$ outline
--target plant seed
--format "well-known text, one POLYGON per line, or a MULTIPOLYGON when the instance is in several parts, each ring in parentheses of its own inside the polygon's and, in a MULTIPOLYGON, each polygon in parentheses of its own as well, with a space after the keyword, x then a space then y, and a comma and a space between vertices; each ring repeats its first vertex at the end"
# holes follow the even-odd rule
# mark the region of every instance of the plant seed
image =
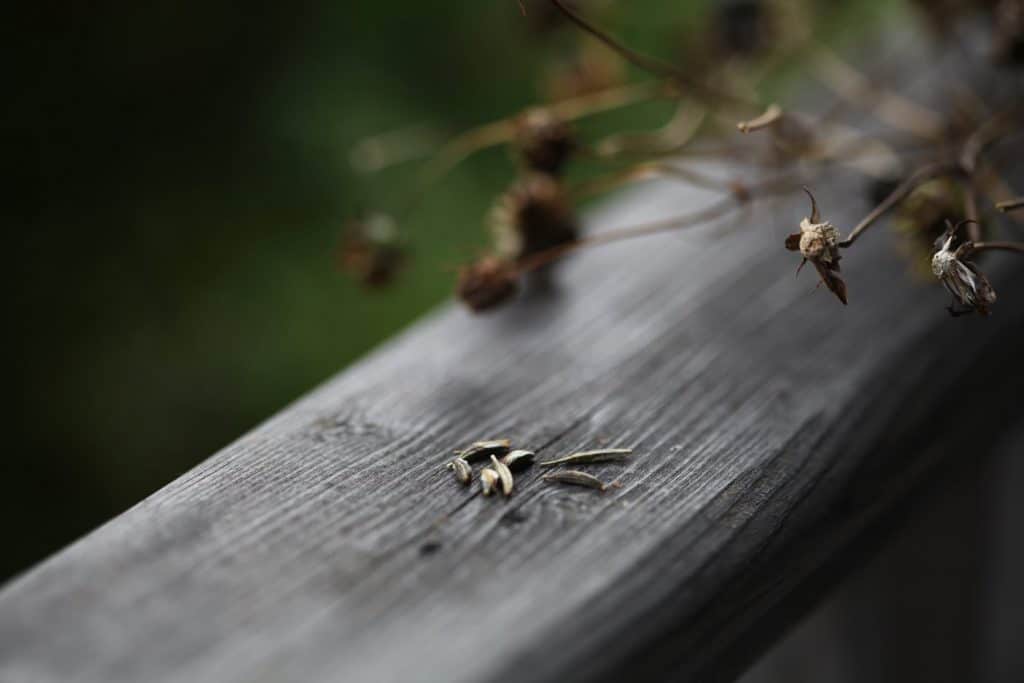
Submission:
POLYGON ((490 496, 496 489, 499 482, 499 476, 497 472, 490 468, 485 468, 480 472, 481 491, 484 496, 490 496))
POLYGON ((491 460, 493 468, 498 474, 501 485, 502 491, 506 497, 510 495, 513 489, 514 482, 512 473, 508 466, 501 461, 495 456, 491 455, 491 460))
POLYGON ((598 490, 602 492, 606 490, 608 485, 599 479, 587 473, 575 470, 569 470, 554 472, 543 476, 542 479, 564 484, 586 487, 598 490))
POLYGON ((464 450, 456 451, 456 455, 458 455, 467 462, 472 462, 484 459, 492 455, 503 455, 509 452, 510 446, 510 439, 499 439, 474 442, 464 450))
POLYGON ((596 450, 577 452, 564 457, 539 463, 540 467, 547 467, 565 464, 584 464, 608 462, 621 461, 627 459, 632 452, 632 449, 601 449, 596 450))
POLYGON ((533 464, 535 460, 535 452, 527 450, 513 450, 500 459, 513 472, 518 472, 524 470, 533 464))

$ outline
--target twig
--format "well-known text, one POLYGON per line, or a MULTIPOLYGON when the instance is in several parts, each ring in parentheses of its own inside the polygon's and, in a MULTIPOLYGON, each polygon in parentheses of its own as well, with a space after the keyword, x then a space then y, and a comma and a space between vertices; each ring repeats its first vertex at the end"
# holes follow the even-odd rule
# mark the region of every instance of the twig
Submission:
POLYGON ((935 178, 962 172, 960 164, 956 162, 946 161, 934 163, 921 167, 889 194, 884 200, 853 228, 848 237, 837 245, 845 248, 850 247, 862 233, 924 183, 935 178))
POLYGON ((971 244, 969 251, 973 253, 981 251, 993 251, 997 250, 1004 251, 1009 251, 1019 253, 1024 253, 1024 242, 994 241, 988 242, 978 242, 971 244))
POLYGON ((1012 199, 1003 201, 996 203, 996 208, 1003 212, 1009 212, 1024 208, 1024 197, 1017 197, 1012 199))
POLYGON ((777 122, 783 115, 783 109, 778 105, 773 103, 766 108, 765 112, 753 119, 746 121, 742 121, 736 124, 737 129, 744 134, 765 128, 777 122))
POLYGON ((671 79, 679 84, 684 85, 705 96, 728 103, 746 106, 757 106, 753 102, 736 94, 717 90, 698 80, 694 79, 670 63, 634 50, 596 26, 568 7, 560 0, 549 0, 567 19, 584 31, 607 46, 631 64, 653 75, 671 79))

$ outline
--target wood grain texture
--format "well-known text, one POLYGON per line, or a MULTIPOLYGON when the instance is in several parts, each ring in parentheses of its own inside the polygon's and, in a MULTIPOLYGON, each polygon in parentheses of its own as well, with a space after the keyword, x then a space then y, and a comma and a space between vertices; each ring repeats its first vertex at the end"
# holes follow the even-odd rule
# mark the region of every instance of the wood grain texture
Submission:
MULTIPOLYGON (((757 204, 739 229, 722 235, 709 228, 595 250, 563 265, 550 292, 532 291, 509 309, 481 318, 447 306, 157 493, 5 587, 0 596, 0 681, 467 681, 639 679, 715 680, 736 674, 859 555, 926 476, 946 459, 985 450, 998 435, 984 425, 1019 417, 1018 407, 985 402, 986 393, 1019 381, 1019 352, 1024 321, 1024 272, 1003 268, 1006 257, 991 258, 993 283, 1002 298, 990 319, 949 319, 941 287, 913 280, 886 230, 866 235, 843 261, 852 305, 843 308, 806 273, 794 280, 795 258, 780 245, 808 210, 802 193, 777 205, 757 204), (458 485, 442 465, 450 450, 476 439, 502 437, 547 456, 600 445, 634 447, 635 460, 592 470, 623 485, 604 494, 548 485, 537 468, 519 476, 511 500, 486 499, 458 485)), ((710 194, 673 185, 633 192, 594 216, 597 231, 691 210, 711 201, 710 194)), ((827 219, 850 226, 866 211, 861 180, 844 175, 814 189, 827 219)))

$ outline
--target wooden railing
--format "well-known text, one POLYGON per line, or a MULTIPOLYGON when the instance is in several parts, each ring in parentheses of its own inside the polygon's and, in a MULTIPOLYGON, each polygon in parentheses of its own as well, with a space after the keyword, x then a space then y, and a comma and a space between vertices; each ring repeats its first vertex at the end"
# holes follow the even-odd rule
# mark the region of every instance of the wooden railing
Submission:
MULTIPOLYGON (((843 262, 851 304, 843 307, 807 273, 794 280, 795 260, 781 248, 784 237, 808 211, 801 192, 776 204, 756 204, 739 229, 723 235, 709 228, 586 252, 559 266, 554 290, 531 291, 509 308, 481 318, 447 306, 152 496, 6 586, 0 596, 0 681, 192 681, 719 680, 739 674, 801 614, 879 545, 886 531, 941 474, 991 450, 1009 422, 1020 420, 1019 401, 1002 400, 1020 387, 1020 356, 1024 334, 1024 270, 993 266, 992 280, 1001 298, 991 318, 950 319, 941 287, 913 279, 887 230, 876 229, 843 262), (552 486, 536 467, 520 475, 510 499, 486 498, 459 485, 442 465, 452 450, 476 439, 503 437, 546 456, 602 445, 632 446, 634 458, 599 471, 622 486, 603 492, 552 486)), ((627 195, 594 216, 597 231, 692 209, 710 201, 703 191, 660 185, 627 195)), ((838 173, 815 187, 819 204, 836 225, 853 225, 869 208, 857 178, 838 173)))

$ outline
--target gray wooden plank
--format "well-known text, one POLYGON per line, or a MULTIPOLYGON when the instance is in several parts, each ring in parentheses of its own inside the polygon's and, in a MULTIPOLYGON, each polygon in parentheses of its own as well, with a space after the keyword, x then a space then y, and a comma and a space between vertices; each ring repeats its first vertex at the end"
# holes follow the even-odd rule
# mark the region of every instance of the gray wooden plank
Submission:
MULTIPOLYGON (((495 315, 476 318, 452 307, 435 314, 151 497, 6 586, 0 595, 0 680, 205 681, 571 680, 617 676, 706 680, 735 674, 823 587, 847 570, 847 560, 958 442, 997 437, 971 429, 970 418, 992 408, 959 395, 1018 382, 1004 362, 1018 350, 1024 324, 1024 272, 996 268, 993 281, 1002 298, 991 319, 948 319, 942 289, 913 281, 884 230, 863 239, 844 261, 852 305, 844 309, 806 275, 794 280, 795 261, 780 244, 807 210, 803 196, 776 205, 758 205, 742 230, 719 235, 708 229, 594 250, 563 265, 553 296, 531 295, 495 315), (549 455, 608 441, 637 449, 634 461, 602 469, 623 486, 602 495, 546 485, 535 470, 520 477, 512 500, 488 500, 458 486, 441 466, 449 449, 478 438, 505 437, 549 455), (968 421, 936 420, 955 406, 968 421)), ((710 200, 704 191, 657 186, 625 196, 596 215, 594 226, 603 229, 689 210, 710 200)), ((866 211, 856 179, 841 176, 815 190, 830 221, 849 226, 866 211)))

